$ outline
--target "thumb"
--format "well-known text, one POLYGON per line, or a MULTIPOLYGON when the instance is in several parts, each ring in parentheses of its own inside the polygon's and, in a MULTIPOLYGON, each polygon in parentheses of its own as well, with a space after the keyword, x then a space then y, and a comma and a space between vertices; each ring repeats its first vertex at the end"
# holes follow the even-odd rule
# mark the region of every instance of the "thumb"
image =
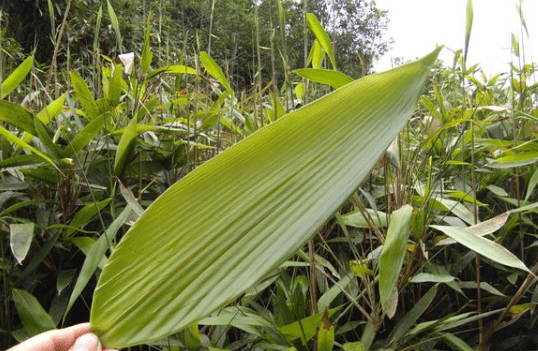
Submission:
POLYGON ((75 351, 101 351, 102 349, 101 344, 99 340, 96 335, 90 333, 88 334, 83 335, 77 339, 72 349, 70 350, 75 351))

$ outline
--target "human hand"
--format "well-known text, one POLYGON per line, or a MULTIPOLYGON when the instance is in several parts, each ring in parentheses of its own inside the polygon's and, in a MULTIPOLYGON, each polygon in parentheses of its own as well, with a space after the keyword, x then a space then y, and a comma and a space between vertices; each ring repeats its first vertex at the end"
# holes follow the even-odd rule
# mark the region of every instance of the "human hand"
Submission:
POLYGON ((68 328, 52 330, 39 334, 11 348, 6 351, 102 351, 101 343, 95 334, 91 334, 90 325, 89 323, 83 323, 68 328))

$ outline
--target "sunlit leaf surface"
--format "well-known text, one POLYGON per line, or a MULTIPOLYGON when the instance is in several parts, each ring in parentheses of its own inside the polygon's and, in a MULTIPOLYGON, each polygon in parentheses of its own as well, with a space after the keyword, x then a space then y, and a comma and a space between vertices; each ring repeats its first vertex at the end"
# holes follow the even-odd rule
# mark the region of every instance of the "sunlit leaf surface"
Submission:
POLYGON ((440 48, 423 59, 384 73, 368 76, 345 86, 319 100, 281 118, 199 167, 163 193, 144 213, 119 243, 101 274, 94 296, 91 313, 91 328, 108 347, 123 347, 157 340, 181 329, 230 302, 292 255, 338 208, 362 182, 414 110, 420 92, 440 48))

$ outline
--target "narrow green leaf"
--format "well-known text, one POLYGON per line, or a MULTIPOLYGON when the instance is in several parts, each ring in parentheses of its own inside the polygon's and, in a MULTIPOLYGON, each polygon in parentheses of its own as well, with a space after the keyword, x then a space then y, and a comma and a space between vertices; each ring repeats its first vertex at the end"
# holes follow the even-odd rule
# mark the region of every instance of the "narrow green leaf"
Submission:
POLYGON ((122 84, 125 84, 122 77, 123 71, 123 66, 120 64, 114 64, 114 68, 110 75, 113 75, 109 78, 108 93, 107 98, 109 104, 111 108, 115 108, 119 104, 121 95, 122 88, 122 84))
POLYGON ((109 18, 111 22, 111 24, 115 32, 118 46, 118 48, 121 48, 122 46, 123 39, 121 33, 118 19, 113 7, 110 2, 111 1, 107 0, 107 7, 109 18))
POLYGON ((63 290, 69 285, 75 276, 77 271, 77 269, 72 269, 68 270, 62 270, 58 275, 57 280, 57 284, 56 288, 57 290, 57 294, 60 295, 63 290))
POLYGON ((395 286, 404 260, 409 233, 410 222, 412 215, 413 208, 409 205, 405 206, 392 213, 391 216, 386 238, 379 260, 379 284, 380 300, 382 308, 385 309, 391 295, 395 286))
POLYGON ((9 224, 10 232, 10 244, 11 250, 16 259, 19 264, 22 264, 22 262, 25 258, 32 242, 35 225, 34 223, 30 222, 31 223, 9 224))
POLYGON ((307 22, 308 26, 314 34, 319 43, 323 49, 328 55, 333 69, 336 70, 336 64, 334 52, 329 36, 321 24, 313 13, 307 13, 307 22))
POLYGON ((233 91, 230 84, 228 80, 221 69, 215 61, 205 52, 200 52, 200 59, 202 64, 208 73, 215 79, 227 90, 230 95, 233 95, 233 91))
POLYGON ((414 305, 412 309, 407 312, 400 321, 394 328, 391 332, 388 338, 388 343, 389 345, 399 341, 402 336, 412 327, 413 327, 418 319, 427 309, 435 297, 437 290, 437 285, 432 286, 424 296, 414 305))
POLYGON ((334 88, 337 89, 347 84, 352 83, 353 79, 346 75, 340 72, 322 69, 306 69, 297 69, 292 71, 302 77, 318 83, 325 84, 329 85, 334 88))
POLYGON ((464 62, 466 62, 467 61, 469 45, 473 21, 473 4, 472 0, 468 0, 467 2, 466 13, 466 22, 465 37, 464 58, 464 62))
POLYGON ((448 283, 454 281, 455 281, 456 278, 452 276, 445 274, 420 273, 418 273, 409 280, 410 283, 423 283, 427 282, 440 283, 448 283))
POLYGON ((86 205, 77 212, 71 221, 69 225, 69 229, 67 230, 66 235, 69 236, 73 235, 77 230, 82 228, 84 224, 85 224, 92 219, 111 202, 110 198, 95 203, 91 203, 86 205))
POLYGON ((92 327, 107 347, 122 347, 156 340, 179 330, 222 306, 254 285, 298 250, 358 187, 399 132, 414 109, 423 85, 439 52, 439 48, 425 58, 384 73, 364 77, 266 126, 196 169, 166 191, 149 207, 123 238, 112 254, 100 277, 94 296, 90 320, 92 327))
POLYGON ((524 202, 527 202, 535 188, 538 183, 538 168, 537 168, 531 177, 528 183, 525 197, 524 202))
POLYGON ((26 77, 32 68, 33 64, 33 56, 29 56, 2 82, 1 89, 1 98, 4 99, 8 95, 16 88, 17 88, 20 84, 26 77))
POLYGON ((100 112, 93 97, 93 96, 85 82, 78 72, 72 71, 70 76, 73 89, 74 89, 78 99, 82 106, 87 116, 90 120, 97 118, 100 114, 100 112))
POLYGON ((153 55, 153 53, 150 46, 150 36, 151 22, 151 18, 149 15, 146 22, 145 36, 144 39, 144 44, 141 57, 141 61, 140 66, 142 74, 146 74, 149 70, 151 63, 153 55))
POLYGON ((135 140, 138 135, 137 128, 137 118, 135 115, 131 120, 124 132, 121 138, 116 152, 113 175, 118 177, 122 175, 127 165, 127 162, 131 154, 132 148, 133 150, 135 140))
POLYGON ((48 104, 45 108, 36 114, 36 118, 40 120, 44 125, 48 125, 52 119, 58 115, 62 110, 64 103, 65 103, 66 95, 64 94, 57 99, 48 104))
POLYGON ((61 152, 58 146, 53 141, 47 129, 44 125, 38 118, 34 119, 34 123, 36 134, 40 141, 43 149, 45 150, 48 155, 52 156, 56 160, 60 159, 61 152))
POLYGON ((56 327, 50 315, 45 311, 37 299, 31 294, 25 290, 13 289, 12 294, 16 310, 28 336, 31 337, 51 329, 55 329, 56 327))
POLYGON ((18 128, 22 131, 35 135, 36 133, 34 125, 34 118, 30 112, 23 107, 21 105, 6 101, 0 101, 0 120, 10 124, 18 128))
POLYGON ((342 289, 346 289, 352 283, 354 276, 353 274, 348 274, 341 279, 338 283, 334 285, 326 291, 323 294, 319 299, 317 305, 318 310, 325 310, 326 308, 330 308, 330 304, 336 299, 336 297, 342 293, 342 289))
POLYGON ((319 326, 317 338, 317 351, 332 351, 334 344, 334 335, 335 333, 334 328, 326 310, 323 317, 321 325, 319 326))
POLYGON ((450 333, 444 333, 442 336, 448 346, 450 346, 452 350, 469 351, 473 351, 475 350, 466 343, 466 342, 461 339, 450 333))
MULTIPOLYGON (((354 211, 345 214, 341 216, 343 223, 346 225, 357 228, 370 228, 370 224, 368 222, 364 217, 360 211, 354 211)), ((377 211, 372 209, 366 209, 366 211, 371 217, 373 222, 376 227, 387 227, 387 214, 381 211, 377 211)))
POLYGON ((59 171, 60 171, 54 162, 50 157, 18 138, 7 130, 1 126, 0 127, 0 136, 2 136, 8 140, 19 146, 32 152, 43 159, 45 161, 49 163, 55 168, 59 171))
POLYGON ((64 313, 64 317, 68 313, 76 300, 80 295, 93 275, 101 260, 106 257, 105 255, 118 231, 127 220, 132 212, 131 208, 127 206, 123 210, 108 228, 105 232, 91 247, 87 253, 86 257, 72 292, 66 309, 64 313))
MULTIPOLYGON (((503 227, 506 223, 508 219, 511 212, 507 211, 495 217, 485 221, 472 226, 464 228, 465 231, 471 234, 479 236, 484 236, 492 233, 498 230, 503 227)), ((456 241, 450 238, 449 238, 438 241, 435 245, 448 245, 456 243, 456 241)))
POLYGON ((314 41, 310 51, 309 54, 307 61, 307 67, 310 63, 313 69, 320 69, 322 64, 323 59, 324 59, 326 54, 321 47, 318 40, 314 40, 314 41))
POLYGON ((502 246, 485 238, 469 233, 463 228, 433 225, 431 227, 442 232, 456 241, 479 254, 492 260, 500 264, 520 269, 532 273, 525 264, 509 251, 502 246))
POLYGON ((87 124, 83 129, 79 131, 71 141, 69 145, 63 150, 64 157, 72 157, 82 150, 86 146, 87 146, 97 133, 103 129, 105 125, 105 121, 106 115, 104 114, 97 117, 87 124))
MULTIPOLYGON (((296 321, 284 326, 279 328, 279 332, 285 336, 288 341, 291 341, 299 339, 302 341, 303 345, 306 345, 308 341, 314 337, 318 328, 322 322, 323 314, 325 313, 321 312, 304 318, 299 321, 296 321)), ((338 309, 333 309, 328 311, 329 317, 338 309)))
POLYGON ((182 74, 197 75, 197 71, 193 68, 188 66, 180 65, 172 65, 168 66, 164 66, 156 69, 150 72, 147 77, 146 80, 148 80, 160 74, 182 74))
POLYGON ((358 342, 346 343, 342 344, 344 351, 367 351, 364 345, 361 341, 356 341, 358 342))

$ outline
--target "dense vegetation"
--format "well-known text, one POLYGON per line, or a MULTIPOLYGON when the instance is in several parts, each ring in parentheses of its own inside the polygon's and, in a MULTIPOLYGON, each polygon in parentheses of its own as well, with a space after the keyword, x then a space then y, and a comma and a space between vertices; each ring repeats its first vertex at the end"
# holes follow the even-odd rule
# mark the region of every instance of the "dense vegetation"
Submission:
MULTIPOLYGON (((304 7, 292 1, 186 1, 110 1, 53 1, 23 0, 17 8, 9 0, 3 3, 5 13, 0 62, 4 73, 0 93, 0 164, 1 296, 0 316, 2 348, 48 329, 87 321, 96 282, 110 251, 139 215, 169 186, 211 158, 268 124, 275 122, 298 103, 310 101, 351 80, 335 68, 356 78, 370 71, 373 59, 384 52, 386 44, 379 42, 386 17, 371 4, 358 1, 339 2, 338 14, 350 14, 344 22, 332 17, 324 1, 312 1, 304 7), (15 23, 31 23, 39 35, 15 32, 15 23), (316 27, 316 16, 326 26, 328 37, 316 27), (130 57, 117 55, 131 50, 136 53, 132 70, 130 57), (336 50, 324 44, 329 36, 336 50), (307 52, 302 45, 306 29, 307 52)), ((308 245, 250 291, 219 312, 150 347, 169 350, 209 348, 222 349, 412 350, 455 349, 529 350, 538 348, 537 322, 538 284, 530 271, 538 274, 538 231, 535 223, 538 205, 537 103, 536 64, 525 62, 515 35, 512 44, 514 61, 509 72, 487 77, 478 66, 467 67, 465 50, 456 51, 452 67, 436 64, 416 111, 367 180, 318 231, 308 245), (405 232, 401 269, 395 266, 395 287, 388 302, 378 292, 384 239, 394 231, 405 232)))

